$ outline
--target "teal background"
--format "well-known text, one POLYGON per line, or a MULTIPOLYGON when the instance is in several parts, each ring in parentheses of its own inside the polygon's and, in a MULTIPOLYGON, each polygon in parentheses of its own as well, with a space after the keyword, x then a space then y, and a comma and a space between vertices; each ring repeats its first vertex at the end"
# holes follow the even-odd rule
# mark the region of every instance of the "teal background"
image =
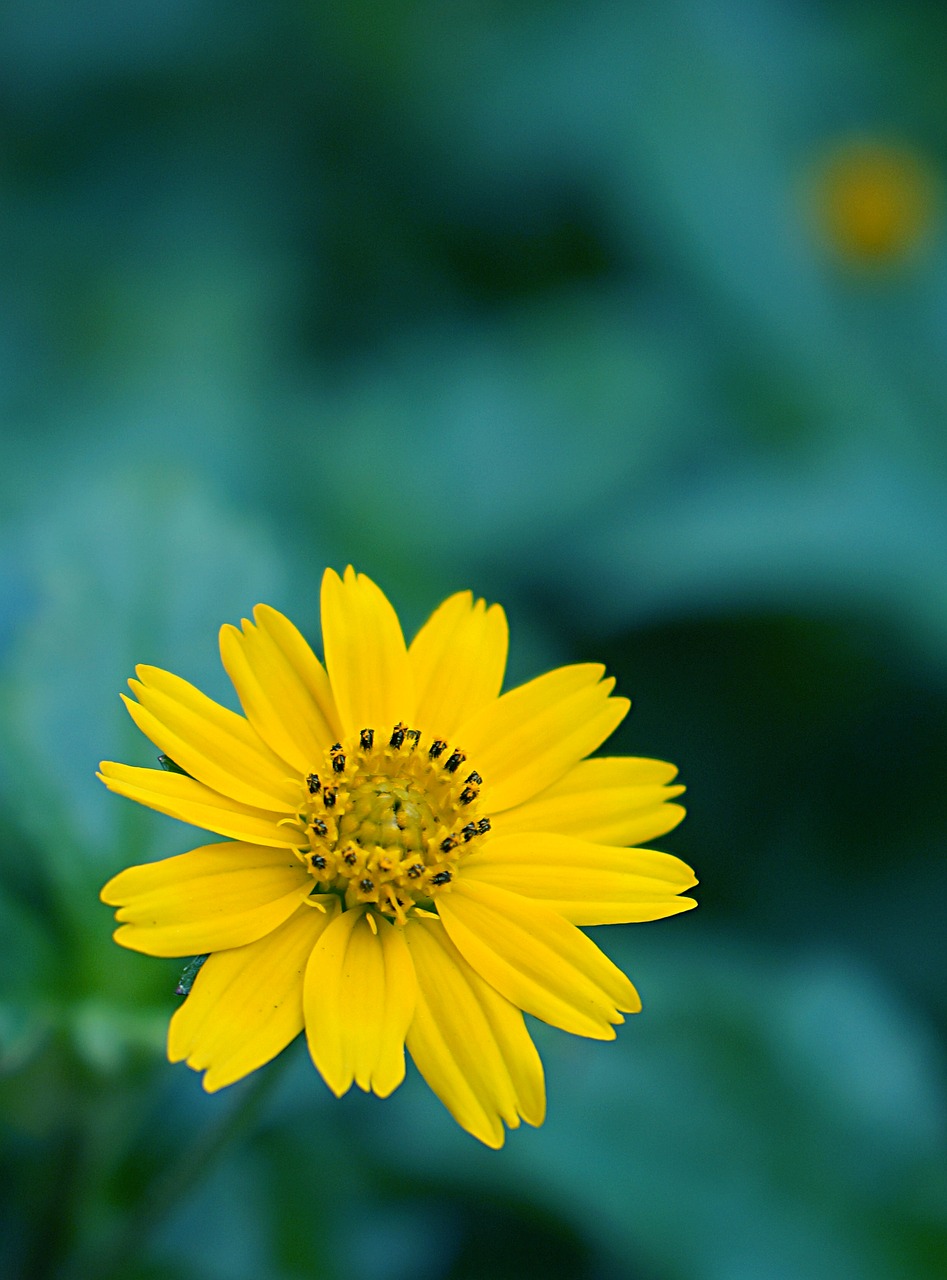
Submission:
POLYGON ((947 18, 941 5, 672 0, 666 4, 397 0, 340 4, 7 0, 0 21, 0 1274, 55 1280, 467 1280, 537 1275, 598 1280, 939 1280, 947 1271, 943 937, 947 680, 947 266, 942 187, 947 136, 947 18), (232 704, 216 653, 216 629, 267 600, 317 639, 320 573, 352 561, 381 583, 411 632, 447 592, 466 586, 505 605, 512 625, 511 683, 570 660, 605 660, 636 706, 612 747, 676 761, 689 788, 686 824, 656 843, 693 863, 702 880, 696 914, 595 934, 641 989, 646 1009, 606 1045, 535 1027, 548 1073, 549 1119, 493 1154, 460 1131, 414 1073, 392 1099, 331 1098, 298 1044, 264 1072, 213 1097, 162 1052, 178 965, 119 950, 97 888, 120 867, 198 844, 196 833, 107 794, 92 776, 99 758, 154 763, 117 697, 137 661, 164 665, 232 704), (861 135, 902 144, 927 167, 934 196, 926 235, 902 258, 870 268, 845 260, 817 229, 811 195, 824 156, 861 135))

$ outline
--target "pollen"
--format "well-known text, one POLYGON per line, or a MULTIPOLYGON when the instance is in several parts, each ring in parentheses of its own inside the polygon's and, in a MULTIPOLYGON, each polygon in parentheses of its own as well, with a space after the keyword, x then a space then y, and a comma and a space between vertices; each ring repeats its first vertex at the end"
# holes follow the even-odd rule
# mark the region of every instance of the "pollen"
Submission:
POLYGON ((434 739, 422 750, 420 731, 400 722, 392 727, 365 727, 350 741, 334 743, 303 781, 303 808, 297 816, 309 845, 299 848, 299 856, 316 883, 315 892, 339 894, 345 907, 369 906, 393 922, 403 926, 414 910, 431 910, 437 895, 449 890, 462 857, 470 852, 471 841, 484 837, 490 830, 489 818, 478 813, 482 776, 475 771, 458 775, 465 752, 441 739, 434 739), (331 776, 332 786, 319 781, 331 776))

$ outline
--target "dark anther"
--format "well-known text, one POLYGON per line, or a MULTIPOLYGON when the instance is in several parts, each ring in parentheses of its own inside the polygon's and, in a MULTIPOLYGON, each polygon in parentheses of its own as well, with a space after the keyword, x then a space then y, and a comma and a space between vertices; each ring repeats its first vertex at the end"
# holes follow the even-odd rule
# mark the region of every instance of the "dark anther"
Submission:
POLYGON ((469 842, 478 832, 478 826, 472 822, 462 828, 461 833, 465 842, 469 842))
POLYGON ((489 817, 482 817, 477 824, 479 834, 486 834, 491 828, 491 823, 489 817))
POLYGON ((399 722, 392 731, 389 743, 390 746, 396 749, 400 749, 403 744, 406 734, 406 727, 403 722, 399 722))
POLYGON ((350 867, 355 865, 357 861, 357 856, 353 851, 349 851, 344 856, 344 862, 350 867))
POLYGON ((477 788, 470 786, 466 786, 459 796, 459 800, 462 805, 466 805, 470 803, 476 798, 479 793, 477 788))
POLYGON ((445 770, 452 773, 456 772, 460 765, 466 758, 464 753, 455 749, 455 750, 444 765, 445 770))
POLYGON ((335 806, 336 800, 336 789, 327 785, 323 790, 323 801, 324 805, 327 809, 335 806))
POLYGON ((423 873, 425 868, 423 863, 417 862, 408 867, 406 874, 409 878, 416 879, 420 877, 423 873))
POLYGON ((451 872, 447 870, 444 870, 431 877, 431 885, 441 885, 449 883, 452 878, 451 872))
POLYGON ((360 746, 365 751, 369 751, 373 748, 374 730, 370 728, 365 728, 360 731, 360 746))
POLYGON ((308 789, 310 794, 315 795, 320 791, 321 783, 317 774, 312 773, 307 776, 306 781, 308 789))
POLYGON ((476 786, 482 785, 483 780, 477 771, 473 771, 464 781, 468 784, 472 784, 476 786))
POLYGON ((406 738, 411 740, 411 750, 416 749, 419 743, 420 737, 420 730, 414 729, 410 729, 406 731, 406 738))
POLYGON ((442 753, 446 750, 448 743, 445 741, 438 739, 434 741, 429 749, 429 757, 433 760, 439 758, 442 753))
POLYGON ((327 833, 327 825, 322 819, 316 818, 311 822, 312 829, 319 835, 324 837, 327 833))
POLYGON ((459 837, 455 835, 450 835, 442 841, 440 847, 443 852, 447 853, 456 848, 460 841, 459 837))
POLYGON ((326 865, 326 860, 324 856, 318 853, 311 856, 312 866, 319 870, 325 869, 326 865))
POLYGON ((372 880, 368 878, 364 878, 359 883, 359 887, 362 892, 367 893, 372 892, 375 886, 372 880))
POLYGON ((346 758, 340 743, 335 743, 330 749, 333 770, 338 773, 344 772, 346 765, 346 758))

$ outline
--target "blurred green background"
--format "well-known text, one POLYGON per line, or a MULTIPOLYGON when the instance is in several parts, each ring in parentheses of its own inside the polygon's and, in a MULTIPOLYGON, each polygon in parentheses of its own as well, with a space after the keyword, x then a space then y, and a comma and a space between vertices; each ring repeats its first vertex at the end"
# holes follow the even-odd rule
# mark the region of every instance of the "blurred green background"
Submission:
POLYGON ((350 0, 344 4, 7 0, 0 10, 0 1125, 0 1274, 61 1280, 467 1280, 537 1274, 555 1280, 940 1280, 947 1271, 943 937, 947 680, 947 264, 943 183, 947 138, 947 12, 941 4, 682 0, 651 6, 595 0, 350 0), (212 1097, 162 1053, 179 965, 118 950, 97 888, 121 866, 190 848, 195 833, 107 794, 92 777, 100 757, 154 764, 117 697, 137 661, 167 666, 231 703, 216 654, 216 629, 264 600, 287 611, 314 640, 321 569, 352 561, 379 581, 412 631, 447 592, 466 586, 507 606, 512 628, 511 683, 568 660, 605 660, 636 704, 614 747, 676 761, 689 787, 689 820, 658 844, 694 863, 702 881, 699 912, 660 924, 610 928, 600 939, 640 986, 646 1009, 605 1046, 537 1027, 551 1099, 545 1128, 518 1131, 494 1154, 461 1132, 413 1072, 393 1099, 331 1098, 298 1044, 265 1072, 212 1097))

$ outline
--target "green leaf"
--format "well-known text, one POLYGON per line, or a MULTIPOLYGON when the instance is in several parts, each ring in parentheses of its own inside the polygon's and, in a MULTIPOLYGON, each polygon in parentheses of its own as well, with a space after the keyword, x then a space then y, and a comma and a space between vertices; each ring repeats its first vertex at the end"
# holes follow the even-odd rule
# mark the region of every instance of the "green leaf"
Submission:
MULTIPOLYGON (((19 536, 20 553, 33 581, 37 606, 16 628, 2 678, 0 786, 5 800, 66 885, 89 888, 120 866, 180 850, 188 829, 109 794, 94 776, 99 760, 109 758, 155 767, 156 749, 133 728, 118 697, 137 663, 151 663, 177 672, 217 698, 236 705, 215 651, 219 625, 247 614, 259 600, 285 607, 290 565, 277 555, 268 534, 244 514, 224 509, 188 477, 143 467, 110 472, 89 488, 49 497, 19 536)), ((307 584, 306 600, 313 601, 319 583, 315 573, 307 584)))

